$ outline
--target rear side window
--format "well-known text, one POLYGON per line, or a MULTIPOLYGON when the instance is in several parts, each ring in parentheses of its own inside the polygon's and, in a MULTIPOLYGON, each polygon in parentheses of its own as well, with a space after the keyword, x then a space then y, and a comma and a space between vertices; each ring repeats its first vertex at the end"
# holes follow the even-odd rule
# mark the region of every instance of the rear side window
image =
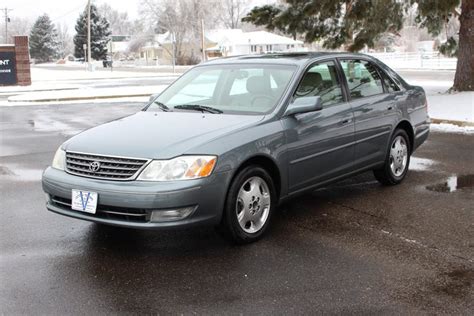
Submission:
POLYGON ((342 60, 341 63, 348 86, 351 98, 352 99, 356 99, 384 93, 382 79, 375 65, 365 60, 342 60))
POLYGON ((379 70, 380 75, 381 74, 383 78, 384 84, 388 92, 391 93, 395 92, 400 91, 400 89, 399 87, 390 76, 383 71, 381 70, 379 70))
POLYGON ((311 96, 320 96, 323 106, 327 106, 343 102, 344 100, 341 85, 338 79, 335 64, 332 60, 327 62, 324 62, 313 65, 306 73, 300 83, 295 93, 294 98, 297 98, 311 96))

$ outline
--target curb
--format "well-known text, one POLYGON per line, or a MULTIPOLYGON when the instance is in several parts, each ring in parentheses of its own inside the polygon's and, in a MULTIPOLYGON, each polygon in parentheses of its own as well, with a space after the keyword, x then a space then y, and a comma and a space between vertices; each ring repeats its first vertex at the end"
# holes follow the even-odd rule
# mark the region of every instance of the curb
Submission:
POLYGON ((49 89, 49 88, 34 90, 27 90, 17 91, 19 90, 11 91, 0 91, 0 95, 18 95, 24 93, 44 92, 49 91, 63 91, 76 90, 80 88, 74 87, 70 87, 72 88, 49 89))
POLYGON ((431 123, 434 124, 442 124, 442 123, 446 124, 450 124, 455 125, 461 127, 474 127, 474 122, 462 121, 457 120, 441 119, 431 118, 431 123))
POLYGON ((48 102, 69 101, 85 100, 104 99, 126 98, 129 97, 148 97, 153 93, 141 93, 141 94, 119 95, 108 95, 94 96, 74 97, 54 98, 46 99, 24 100, 8 100, 9 103, 21 102, 25 103, 26 102, 30 103, 41 102, 48 102))

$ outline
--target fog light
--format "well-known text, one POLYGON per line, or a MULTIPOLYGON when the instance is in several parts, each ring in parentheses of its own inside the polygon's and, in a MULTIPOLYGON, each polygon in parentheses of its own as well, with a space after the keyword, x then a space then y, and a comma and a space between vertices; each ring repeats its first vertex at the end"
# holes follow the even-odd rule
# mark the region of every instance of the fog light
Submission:
POLYGON ((183 219, 187 217, 193 213, 196 208, 196 206, 191 206, 189 207, 172 209, 156 210, 152 212, 150 220, 152 222, 164 222, 175 221, 183 219))

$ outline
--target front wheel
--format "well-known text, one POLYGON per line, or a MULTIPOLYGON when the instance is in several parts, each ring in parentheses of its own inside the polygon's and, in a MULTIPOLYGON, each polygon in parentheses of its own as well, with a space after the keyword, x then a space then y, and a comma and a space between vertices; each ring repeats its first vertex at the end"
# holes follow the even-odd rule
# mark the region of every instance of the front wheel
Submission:
POLYGON ((410 145, 409 138, 406 132, 401 129, 397 129, 393 135, 390 143, 390 147, 387 154, 384 165, 380 169, 374 170, 374 176, 379 182, 385 185, 395 185, 401 183, 407 173, 410 161, 410 145))
POLYGON ((273 212, 276 206, 276 194, 273 180, 266 170, 258 166, 248 166, 238 173, 232 182, 228 192, 225 206, 223 219, 221 225, 222 230, 231 241, 240 244, 250 243, 260 239, 267 229, 273 212))

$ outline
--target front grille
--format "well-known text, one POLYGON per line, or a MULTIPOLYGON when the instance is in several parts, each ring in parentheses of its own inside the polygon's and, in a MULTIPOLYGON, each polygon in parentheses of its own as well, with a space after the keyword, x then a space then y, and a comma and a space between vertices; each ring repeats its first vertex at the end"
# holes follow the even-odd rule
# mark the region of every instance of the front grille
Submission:
MULTIPOLYGON (((83 215, 96 218, 125 221, 128 222, 133 222, 144 223, 149 221, 150 217, 150 211, 145 209, 127 208, 103 205, 98 204, 95 214, 88 213, 77 211, 83 215)), ((71 211, 76 211, 71 209, 71 199, 64 198, 56 196, 51 196, 51 203, 58 207, 67 209, 71 211)))
POLYGON ((131 180, 138 174, 149 160, 143 159, 117 157, 88 154, 72 152, 66 152, 66 169, 68 173, 86 177, 111 180, 131 180), (98 167, 97 170, 91 167, 92 162, 98 167))

